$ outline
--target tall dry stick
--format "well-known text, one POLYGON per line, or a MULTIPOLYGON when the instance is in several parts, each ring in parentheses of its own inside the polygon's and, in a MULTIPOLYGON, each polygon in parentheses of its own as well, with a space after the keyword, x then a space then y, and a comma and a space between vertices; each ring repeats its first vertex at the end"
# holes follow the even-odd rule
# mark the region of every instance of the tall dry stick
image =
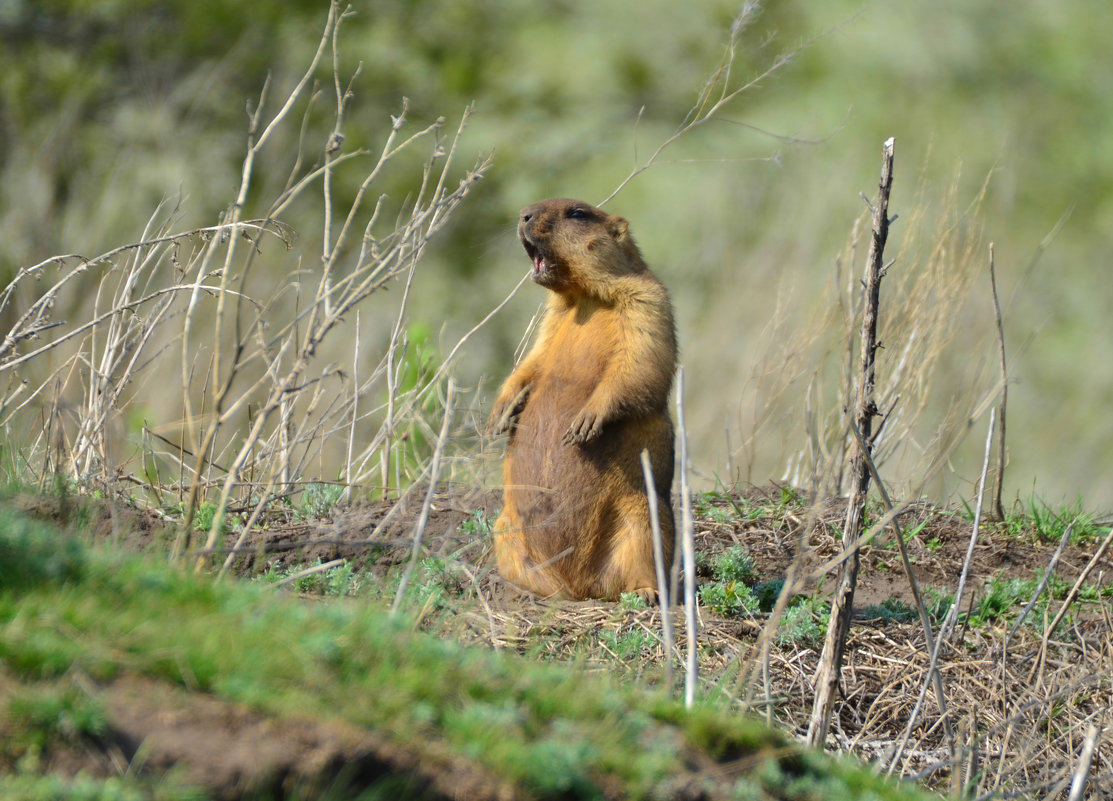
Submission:
POLYGON ((1091 722, 1088 727, 1079 761, 1072 778, 1071 787, 1068 801, 1082 801, 1098 737, 1101 731, 1100 727, 1096 724, 1091 722))
MULTIPOLYGON (((866 452, 866 462, 886 510, 884 517, 891 517, 888 524, 898 545, 906 577, 917 608, 924 634, 926 648, 929 653, 935 653, 934 638, 929 614, 913 570, 905 542, 905 536, 898 523, 894 512, 895 508, 870 453, 866 452)), ((944 733, 950 753, 955 754, 955 741, 951 723, 947 713, 946 695, 941 672, 933 667, 929 670, 928 677, 933 685, 941 716, 944 721, 944 733)), ((864 445, 859 432, 855 428, 853 432, 860 448, 864 445)), ((886 524, 882 521, 877 521, 874 526, 875 530, 886 524)))
POLYGON ((694 535, 694 524, 688 475, 687 437, 683 403, 684 387, 684 373, 682 364, 677 371, 677 404, 681 506, 681 546, 683 557, 684 587, 684 599, 687 639, 687 655, 685 677, 685 706, 690 709, 694 705, 695 692, 698 681, 698 618, 696 612, 696 589, 694 535))
POLYGON ((890 138, 883 143, 883 158, 877 203, 873 208, 872 240, 867 260, 865 286, 866 294, 861 331, 860 360, 855 409, 855 425, 862 437, 861 444, 855 447, 851 469, 852 491, 848 504, 842 538, 844 549, 855 549, 840 569, 838 584, 833 597, 827 632, 816 676, 816 693, 807 738, 809 745, 820 747, 825 741, 837 692, 844 648, 851 621, 852 607, 860 560, 856 543, 863 529, 863 520, 870 479, 868 455, 873 445, 872 422, 878 411, 874 398, 879 292, 884 269, 883 259, 889 224, 888 204, 892 181, 894 139, 890 138))
POLYGON ((1006 457, 1006 418, 1007 396, 1007 370, 1002 315, 996 283, 995 272, 994 245, 991 241, 989 245, 989 270, 998 338, 1001 378, 1002 384, 1000 410, 998 425, 997 459, 991 512, 999 522, 1005 518, 1002 502, 1002 488, 1006 457))
POLYGON ((438 482, 443 452, 446 444, 452 416, 455 391, 455 381, 449 377, 446 393, 444 414, 441 427, 429 472, 429 484, 414 535, 411 555, 404 572, 391 607, 390 616, 396 615, 399 609, 415 566, 419 558, 426 526, 438 482))
POLYGON ((675 639, 670 597, 660 523, 657 494, 649 451, 646 447, 641 451, 640 460, 647 493, 648 508, 650 517, 654 559, 658 588, 658 599, 662 620, 662 633, 666 672, 666 686, 670 693, 673 686, 673 652, 675 639))

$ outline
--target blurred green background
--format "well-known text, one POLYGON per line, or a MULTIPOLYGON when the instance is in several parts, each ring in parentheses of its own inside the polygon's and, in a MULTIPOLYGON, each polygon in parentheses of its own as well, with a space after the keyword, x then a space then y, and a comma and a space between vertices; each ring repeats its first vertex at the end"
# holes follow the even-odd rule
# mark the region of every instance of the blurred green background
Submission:
MULTIPOLYGON (((1113 389, 1113 286, 1106 258, 1113 229, 1113 47, 1113 5, 1104 0, 941 0, 915 3, 787 0, 748 10, 737 44, 732 86, 760 74, 783 53, 794 58, 729 104, 715 120, 683 137, 606 206, 629 218, 648 261, 670 288, 677 303, 693 464, 704 481, 785 479, 785 465, 804 440, 807 374, 833 368, 806 364, 798 376, 777 376, 787 389, 761 401, 771 353, 824 316, 839 256, 876 185, 883 139, 897 138, 891 255, 932 250, 931 228, 906 225, 918 216, 969 232, 978 271, 929 386, 930 404, 907 451, 923 453, 949 407, 990 390, 997 374, 986 253, 994 241, 1011 374, 1006 499, 1040 497, 1108 511, 1113 418, 1104 406, 1113 389), (753 406, 775 405, 774 421, 756 429, 753 406)), ((741 5, 717 0, 620 2, 433 0, 363 0, 342 29, 343 72, 362 64, 344 147, 380 145, 405 95, 415 127, 444 114, 452 127, 467 104, 476 104, 460 165, 493 150, 496 165, 430 253, 409 316, 447 345, 482 318, 527 270, 513 233, 517 208, 550 195, 602 201, 680 125, 722 56, 741 5)), ((180 229, 213 223, 236 192, 249 107, 269 74, 273 94, 289 90, 315 50, 327 7, 323 2, 0 0, 0 276, 6 283, 19 268, 67 251, 90 256, 138 238, 148 217, 163 200, 180 203, 180 229)), ((529 285, 467 347, 458 374, 489 402, 542 295, 529 285)), ((970 498, 981 462, 986 421, 983 417, 928 492, 970 498)), ((920 466, 905 458, 889 477, 897 486, 915 487, 920 466)), ((261 164, 260 200, 289 167, 261 164)), ((320 224, 294 207, 287 220, 302 231, 320 224)), ((327 63, 320 72, 323 92, 333 91, 327 63)), ((898 256, 892 275, 916 263, 898 256)), ((377 336, 372 306, 365 336, 377 336)), ((379 187, 402 197, 411 186, 379 187)))

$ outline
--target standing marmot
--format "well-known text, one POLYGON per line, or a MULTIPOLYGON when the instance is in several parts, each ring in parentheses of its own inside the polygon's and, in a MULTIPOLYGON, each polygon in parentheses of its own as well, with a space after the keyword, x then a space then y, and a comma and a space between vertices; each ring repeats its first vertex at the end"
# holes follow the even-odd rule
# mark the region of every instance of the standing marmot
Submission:
POLYGON ((495 432, 511 431, 504 468, 505 504, 493 530, 499 571, 506 580, 543 595, 615 599, 622 592, 656 593, 657 585, 649 512, 640 454, 647 447, 651 457, 667 571, 671 567, 674 533, 670 494, 674 468, 674 433, 667 406, 678 354, 672 309, 666 289, 648 269, 623 219, 576 200, 554 199, 529 206, 521 211, 518 234, 533 264, 533 281, 552 291, 536 343, 500 389, 490 418, 495 432))

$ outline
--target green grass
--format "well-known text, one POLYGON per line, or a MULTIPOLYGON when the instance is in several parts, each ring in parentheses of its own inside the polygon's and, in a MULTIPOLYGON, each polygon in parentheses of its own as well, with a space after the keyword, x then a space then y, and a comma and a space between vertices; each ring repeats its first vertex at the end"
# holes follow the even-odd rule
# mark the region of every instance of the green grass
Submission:
POLYGON ((7 775, 0 773, 0 796, 9 801, 145 801, 204 801, 207 797, 202 791, 177 782, 172 775, 157 781, 141 780, 131 776, 110 778, 102 780, 83 775, 68 780, 56 775, 42 775, 37 772, 39 767, 35 759, 28 759, 23 761, 15 772, 7 775))
POLYGON ((1028 510, 1028 517, 1036 539, 1041 542, 1057 544, 1069 526, 1073 525, 1070 537, 1070 543, 1078 545, 1094 539, 1100 534, 1094 514, 1083 511, 1081 497, 1072 504, 1065 504, 1056 509, 1034 496, 1028 510))
MULTIPOLYGON (((1074 545, 1081 545, 1094 540, 1107 533, 1107 528, 1098 524, 1097 514, 1083 510, 1080 496, 1072 503, 1065 503, 1056 508, 1034 494, 1027 504, 1018 501, 1012 510, 1008 512, 1001 525, 1007 534, 1018 539, 1029 540, 1043 544, 1057 545, 1068 528, 1073 525, 1068 543, 1074 545)), ((974 511, 967 501, 963 501, 963 517, 969 521, 973 521, 974 511)))
POLYGON ((693 510, 696 515, 714 522, 727 524, 737 521, 753 520, 764 517, 773 518, 782 517, 789 512, 801 508, 804 502, 799 493, 788 487, 780 487, 772 497, 760 501, 740 496, 736 493, 724 490, 698 492, 693 495, 693 510))
MULTIPOLYGON (((864 780, 878 798, 904 798, 901 791, 852 767, 800 752, 757 723, 707 707, 689 711, 662 695, 584 675, 580 670, 531 663, 514 655, 492 652, 413 632, 409 616, 395 620, 374 607, 355 602, 307 603, 258 585, 219 581, 168 567, 164 561, 89 549, 72 536, 6 507, 0 512, 0 667, 25 687, 46 687, 22 707, 3 714, 17 715, 42 737, 94 736, 99 725, 96 706, 72 694, 51 695, 50 687, 67 675, 83 674, 99 682, 129 670, 247 704, 269 715, 317 715, 323 709, 356 725, 380 732, 404 747, 420 748, 439 742, 540 798, 602 798, 601 780, 620 783, 631 798, 647 797, 685 769, 686 747, 731 759, 751 758, 756 768, 774 761, 778 771, 798 777, 801 764, 819 780, 853 786, 864 780)), ((754 774, 745 778, 769 798, 809 798, 754 774)), ((124 786, 116 796, 102 783, 88 798, 131 797, 124 786)), ((443 565, 426 565, 430 583, 445 581, 443 565)), ((11 786, 26 779, 10 770, 0 775, 11 786)), ((10 759, 33 758, 33 743, 10 759)), ((49 790, 45 778, 26 793, 49 790)))
POLYGON ((1012 619, 1030 599, 1037 586, 1037 579, 1006 578, 1002 575, 996 575, 988 582, 982 595, 976 601, 967 619, 968 623, 973 626, 985 625, 1012 619))
MULTIPOLYGON (((350 561, 328 570, 301 576, 290 582, 294 591, 306 594, 315 594, 332 597, 348 597, 358 595, 369 586, 369 575, 364 571, 360 571, 350 561)), ((307 568, 319 567, 323 561, 318 557, 312 564, 304 566, 297 565, 285 566, 276 561, 270 564, 265 572, 254 580, 267 585, 275 585, 296 576, 307 568)))
POLYGON ((40 749, 48 743, 57 740, 74 740, 83 737, 99 738, 107 732, 107 723, 103 710, 88 694, 75 687, 61 687, 47 685, 12 699, 7 709, 8 719, 14 732, 5 743, 3 747, 5 751, 12 748, 24 750, 40 749))
MULTIPOLYGON (((982 595, 977 599, 966 621, 973 626, 986 625, 1013 620, 1029 602, 1039 587, 1044 572, 1040 569, 1034 577, 1024 578, 1015 577, 1009 578, 999 573, 987 582, 982 595)), ((1055 614, 1059 608, 1057 603, 1065 600, 1071 586, 1058 575, 1052 574, 1037 599, 1026 621, 1028 625, 1038 628, 1045 624, 1045 613, 1055 614)), ((1082 610, 1085 605, 1099 604, 1105 591, 1093 582, 1082 585, 1072 603, 1071 612, 1082 610)), ((1061 631, 1068 627, 1072 619, 1072 615, 1066 615, 1057 628, 1061 631)))

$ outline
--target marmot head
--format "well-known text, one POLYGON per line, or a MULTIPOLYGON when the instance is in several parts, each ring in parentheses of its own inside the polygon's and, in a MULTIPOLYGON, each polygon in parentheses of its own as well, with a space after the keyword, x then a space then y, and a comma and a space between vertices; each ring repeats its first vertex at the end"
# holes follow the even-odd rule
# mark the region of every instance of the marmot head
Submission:
POLYGON ((526 207, 520 213, 518 231, 522 243, 533 264, 533 281, 559 293, 594 293, 611 278, 643 271, 645 266, 625 219, 605 212, 585 202, 563 198, 543 201, 526 207))

